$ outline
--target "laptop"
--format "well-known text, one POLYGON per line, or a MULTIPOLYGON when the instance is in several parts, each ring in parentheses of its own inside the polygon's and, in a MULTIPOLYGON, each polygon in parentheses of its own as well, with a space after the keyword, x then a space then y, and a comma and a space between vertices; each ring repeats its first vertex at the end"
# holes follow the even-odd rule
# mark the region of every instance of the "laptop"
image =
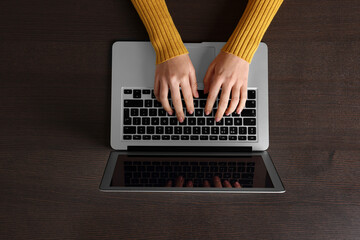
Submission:
MULTIPOLYGON (((112 56, 111 136, 110 142, 113 149, 107 163, 100 186, 100 191, 131 192, 196 192, 247 193, 284 193, 285 189, 270 157, 266 150, 269 146, 268 77, 267 47, 265 43, 260 44, 250 65, 248 83, 248 97, 245 108, 239 116, 235 113, 223 117, 220 122, 215 122, 214 118, 220 95, 214 106, 213 112, 207 116, 203 113, 207 97, 203 92, 203 79, 209 65, 220 51, 225 42, 184 43, 196 71, 196 76, 198 83, 199 98, 194 100, 195 112, 190 115, 184 108, 185 118, 184 123, 179 123, 176 117, 168 115, 154 96, 153 90, 155 71, 155 53, 150 42, 132 42, 122 41, 113 43, 112 56)), ((169 100, 172 106, 170 95, 169 100)))

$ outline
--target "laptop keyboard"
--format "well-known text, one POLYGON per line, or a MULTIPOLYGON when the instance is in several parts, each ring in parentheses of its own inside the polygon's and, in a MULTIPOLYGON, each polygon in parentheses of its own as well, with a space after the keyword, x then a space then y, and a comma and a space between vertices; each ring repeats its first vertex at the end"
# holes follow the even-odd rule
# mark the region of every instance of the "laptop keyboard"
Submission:
POLYGON ((202 187, 205 180, 208 180, 211 185, 213 185, 213 177, 218 176, 222 181, 227 180, 233 185, 237 181, 240 183, 241 187, 253 187, 253 182, 255 167, 255 162, 239 162, 223 161, 219 162, 211 161, 207 162, 199 161, 200 162, 193 161, 189 162, 183 161, 182 162, 174 161, 169 162, 165 161, 124 161, 124 180, 125 186, 132 187, 164 187, 169 179, 174 183, 175 183, 177 177, 181 175, 185 179, 184 184, 191 179, 194 187, 202 187))
MULTIPOLYGON (((221 121, 217 122, 214 120, 220 98, 220 92, 214 105, 213 110, 209 115, 205 115, 204 112, 207 96, 199 89, 199 98, 194 99, 194 113, 190 114, 186 111, 184 99, 182 99, 182 104, 184 108, 185 118, 184 122, 180 123, 175 116, 170 116, 162 107, 161 103, 156 100, 152 89, 139 89, 123 88, 123 140, 127 141, 146 140, 188 141, 220 141, 257 142, 257 120, 256 116, 257 98, 257 89, 248 89, 248 97, 245 107, 240 115, 234 112, 228 116, 224 115, 221 121)), ((171 108, 173 105, 169 93, 169 101, 171 108)))

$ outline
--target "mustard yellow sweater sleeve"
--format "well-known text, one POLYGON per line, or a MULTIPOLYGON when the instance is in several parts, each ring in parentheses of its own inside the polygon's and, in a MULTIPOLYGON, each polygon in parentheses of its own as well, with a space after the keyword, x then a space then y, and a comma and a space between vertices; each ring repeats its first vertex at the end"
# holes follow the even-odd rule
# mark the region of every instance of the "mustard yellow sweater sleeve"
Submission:
MULTIPOLYGON (((246 9, 234 31, 221 51, 233 54, 249 62, 251 62, 253 56, 263 36, 283 1, 284 0, 249 0, 246 9)), ((188 53, 170 15, 166 5, 165 0, 131 0, 146 28, 151 42, 156 52, 156 65, 177 56, 188 53)))
POLYGON ((250 63, 254 54, 256 51, 262 38, 275 15, 283 1, 284 0, 249 0, 246 8, 239 22, 234 31, 227 42, 222 49, 222 51, 233 54, 245 60, 250 63))
POLYGON ((150 40, 153 46, 156 53, 156 64, 159 64, 174 57, 184 54, 188 53, 178 32, 168 10, 166 5, 165 0, 131 0, 141 19, 146 28, 149 35, 150 40))

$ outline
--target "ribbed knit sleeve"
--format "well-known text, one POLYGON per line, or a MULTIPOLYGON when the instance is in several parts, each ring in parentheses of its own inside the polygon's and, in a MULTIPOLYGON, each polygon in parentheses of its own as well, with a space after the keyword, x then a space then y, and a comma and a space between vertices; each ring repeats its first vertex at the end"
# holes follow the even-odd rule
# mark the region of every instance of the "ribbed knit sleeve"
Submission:
POLYGON ((250 63, 254 54, 257 49, 262 38, 275 15, 281 4, 282 4, 283 0, 249 0, 246 8, 236 28, 232 34, 227 42, 222 49, 222 51, 233 54, 245 60, 250 63))
POLYGON ((153 46, 156 53, 156 64, 158 64, 177 56, 188 53, 178 32, 168 10, 166 5, 165 0, 131 0, 141 19, 146 28, 149 35, 150 40, 153 46))

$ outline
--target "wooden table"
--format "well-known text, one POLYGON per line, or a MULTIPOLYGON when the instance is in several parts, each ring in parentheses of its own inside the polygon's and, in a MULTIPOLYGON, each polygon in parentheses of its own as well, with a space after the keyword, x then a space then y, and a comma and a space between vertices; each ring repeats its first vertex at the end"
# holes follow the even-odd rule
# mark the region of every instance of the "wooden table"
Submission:
MULTIPOLYGON (((0 177, 1 181, 0 200, 0 239, 116 239, 121 238, 138 239, 142 238, 169 239, 360 239, 360 233, 360 58, 360 6, 357 0, 337 1, 285 0, 263 40, 269 47, 270 136, 270 153, 287 189, 285 194, 143 194, 101 193, 98 188, 109 153, 111 64, 111 44, 117 40, 148 41, 147 33, 130 1, 118 0, 99 1, 93 0, 34 1, 14 0, 0 2, 0 177)), ((229 37, 245 7, 246 1, 167 0, 168 6, 184 42, 225 41, 229 37)))

